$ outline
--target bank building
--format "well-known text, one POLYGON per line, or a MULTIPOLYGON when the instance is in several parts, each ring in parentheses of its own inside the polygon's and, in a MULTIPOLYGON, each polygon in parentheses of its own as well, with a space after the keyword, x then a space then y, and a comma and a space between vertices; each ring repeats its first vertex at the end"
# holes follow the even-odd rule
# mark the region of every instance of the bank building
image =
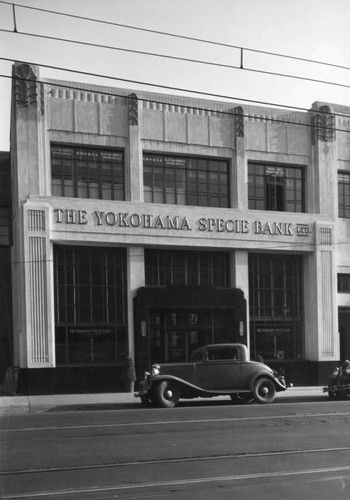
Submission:
POLYGON ((350 108, 328 103, 314 102, 305 112, 52 80, 42 80, 36 66, 16 63, 13 68, 11 134, 12 236, 11 251, 13 326, 13 355, 22 392, 34 393, 118 391, 121 387, 121 368, 126 355, 133 358, 139 379, 152 362, 187 362, 193 350, 208 343, 239 342, 247 344, 252 360, 259 354, 272 368, 284 368, 287 380, 297 385, 323 384, 337 360, 350 358, 350 108))

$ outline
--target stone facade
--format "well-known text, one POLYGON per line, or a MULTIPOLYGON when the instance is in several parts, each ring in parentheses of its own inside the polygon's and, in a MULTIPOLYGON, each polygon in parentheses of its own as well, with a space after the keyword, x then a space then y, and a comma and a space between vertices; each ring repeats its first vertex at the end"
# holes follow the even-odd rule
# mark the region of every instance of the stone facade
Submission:
MULTIPOLYGON (((58 370, 55 352, 53 245, 118 246, 126 249, 128 353, 137 361, 135 336, 140 335, 140 325, 135 324, 134 299, 139 289, 145 286, 144 248, 216 250, 229 252, 231 264, 231 286, 241 290, 247 302, 244 338, 248 345, 250 337, 248 255, 253 253, 301 255, 303 264, 303 357, 307 366, 299 383, 322 383, 331 366, 340 358, 339 311, 350 311, 350 294, 337 293, 337 274, 350 274, 350 219, 338 217, 337 172, 350 170, 350 121, 348 108, 315 102, 309 112, 296 112, 174 96, 56 81, 41 81, 37 68, 14 66, 14 73, 17 83, 13 97, 12 134, 11 148, 13 167, 13 255, 14 353, 15 365, 24 370, 58 370), (145 203, 142 159, 145 152, 226 159, 230 164, 229 208, 145 203), (50 149, 51 143, 122 149, 125 157, 125 201, 52 196, 50 149), (305 173, 305 206, 303 212, 252 210, 248 208, 248 162, 303 166, 305 173)), ((287 365, 294 374, 292 359, 287 365)))

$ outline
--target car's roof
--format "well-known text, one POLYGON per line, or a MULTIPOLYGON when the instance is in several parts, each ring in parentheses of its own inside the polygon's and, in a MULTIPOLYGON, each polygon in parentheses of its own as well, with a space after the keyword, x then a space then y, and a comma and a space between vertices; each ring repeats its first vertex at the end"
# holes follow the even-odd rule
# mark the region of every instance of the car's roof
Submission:
POLYGON ((209 344, 196 349, 194 352, 215 348, 226 349, 224 348, 240 347, 245 348, 247 347, 243 344, 239 343, 220 343, 216 344, 209 344))

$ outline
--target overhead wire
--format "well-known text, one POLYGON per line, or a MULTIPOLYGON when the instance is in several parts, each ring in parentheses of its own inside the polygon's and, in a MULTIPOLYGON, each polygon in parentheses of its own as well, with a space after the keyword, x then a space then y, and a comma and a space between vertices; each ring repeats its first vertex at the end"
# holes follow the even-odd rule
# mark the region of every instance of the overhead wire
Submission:
POLYGON ((186 35, 182 35, 159 30, 135 26, 127 24, 118 23, 101 19, 92 18, 85 16, 36 7, 19 4, 13 2, 9 2, 4 0, 0 0, 0 3, 10 5, 12 5, 14 11, 15 7, 57 15, 96 23, 150 33, 175 38, 223 47, 241 50, 288 59, 331 67, 350 71, 350 67, 333 63, 295 56, 259 49, 237 45, 196 37, 186 35))
MULTIPOLYGON (((155 57, 179 61, 231 69, 242 71, 246 71, 284 78, 306 81, 308 82, 341 87, 346 88, 350 88, 348 84, 334 82, 312 78, 299 76, 290 74, 264 70, 243 66, 242 59, 240 65, 233 65, 189 58, 145 51, 114 46, 82 41, 77 40, 38 34, 27 32, 17 30, 15 31, 17 35, 27 36, 49 40, 75 44, 86 46, 118 51, 140 55, 145 55, 151 57, 155 57)), ((14 33, 13 31, 1 28, 0 27, 0 32, 14 33)))
MULTIPOLYGON (((15 11, 15 7, 26 8, 33 10, 38 11, 92 21, 101 22, 117 26, 121 23, 114 23, 109 21, 97 20, 90 18, 39 8, 25 6, 11 2, 0 0, 0 3, 12 5, 14 18, 14 32, 24 35, 48 39, 97 47, 123 51, 157 57, 161 57, 180 60, 195 63, 205 64, 224 67, 231 69, 243 69, 250 72, 254 72, 268 75, 309 81, 315 83, 340 86, 346 88, 350 88, 350 85, 303 77, 292 75, 249 68, 243 68, 243 54, 241 54, 241 61, 240 66, 229 65, 207 61, 154 53, 130 49, 75 40, 18 31, 15 11)), ((65 68, 59 68, 38 63, 31 63, 44 67, 48 67, 62 71, 73 72, 100 78, 106 78, 141 85, 149 86, 184 92, 223 99, 230 99, 282 108, 306 111, 308 109, 295 106, 282 105, 276 103, 245 99, 217 94, 192 90, 146 82, 141 82, 133 80, 111 77, 104 75, 93 73, 73 70, 65 68)), ((269 52, 248 48, 243 48, 238 46, 230 45, 228 47, 244 50, 248 50, 254 52, 265 53, 282 57, 286 57, 282 54, 269 52)), ((178 35, 146 29, 146 31, 154 32, 158 34, 182 37, 182 35, 178 35)), ((193 39, 197 41, 212 43, 221 45, 221 42, 215 42, 202 39, 193 39)), ((120 25, 127 28, 144 29, 128 25, 120 25)), ((285 56, 294 59, 303 59, 293 56, 285 56)), ((0 31, 7 32, 13 32, 9 30, 0 29, 0 31)), ((318 63, 318 61, 312 60, 308 60, 308 62, 318 63)), ((194 37, 184 37, 191 40, 194 37)), ((344 117, 344 112, 338 115, 344 117)), ((0 58, 3 60, 10 60, 6 58, 0 58)), ((342 69, 350 69, 345 67, 342 69)))

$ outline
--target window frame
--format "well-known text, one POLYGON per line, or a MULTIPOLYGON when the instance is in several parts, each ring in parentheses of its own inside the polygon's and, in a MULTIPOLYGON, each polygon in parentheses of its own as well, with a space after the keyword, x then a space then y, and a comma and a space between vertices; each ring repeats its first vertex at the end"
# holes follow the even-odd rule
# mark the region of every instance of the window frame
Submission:
POLYGON ((350 172, 348 171, 339 170, 337 174, 338 196, 338 218, 350 218, 350 172), (346 204, 346 198, 349 201, 346 204), (345 177, 348 179, 345 181, 345 177), (339 178, 342 177, 342 179, 339 178))
POLYGON ((230 159, 219 157, 178 155, 143 151, 143 172, 144 202, 193 206, 202 206, 224 208, 230 208, 230 174, 231 168, 230 159))
POLYGON ((271 162, 262 162, 249 159, 247 168, 248 172, 248 208, 251 210, 257 210, 287 212, 296 213, 305 213, 305 166, 271 162), (300 189, 297 188, 300 183, 300 189), (300 211, 297 207, 300 206, 300 211))
POLYGON ((228 252, 200 251, 162 250, 149 248, 151 249, 145 249, 145 281, 147 286, 184 285, 230 287, 230 260, 228 252))
POLYGON ((350 293, 350 273, 338 273, 337 276, 337 292, 346 294, 350 293))
POLYGON ((124 248, 72 246, 54 245, 54 285, 55 343, 57 365, 83 365, 114 364, 121 361, 127 350, 127 335, 128 323, 126 277, 126 253, 124 248), (91 349, 95 346, 97 350, 92 360, 91 356, 91 349), (76 360, 81 346, 80 360, 76 360), (103 346, 107 346, 104 352, 103 346), (90 351, 87 357, 86 351, 90 351))
POLYGON ((51 184, 52 196, 71 197, 76 198, 110 200, 115 201, 125 201, 125 154, 123 149, 117 148, 105 147, 66 143, 51 142, 50 147, 51 175, 51 184), (116 156, 108 161, 103 157, 108 154, 116 156), (89 159, 89 152, 92 158, 94 153, 96 156, 96 161, 89 159), (72 154, 65 156, 63 153, 65 149, 72 154), (105 169, 109 167, 109 175, 105 175, 105 169), (97 196, 92 193, 95 189, 99 190, 97 196), (58 154, 54 155, 55 147, 58 154), (59 155, 59 148, 63 149, 59 155), (107 191, 111 193, 106 196, 107 191))

